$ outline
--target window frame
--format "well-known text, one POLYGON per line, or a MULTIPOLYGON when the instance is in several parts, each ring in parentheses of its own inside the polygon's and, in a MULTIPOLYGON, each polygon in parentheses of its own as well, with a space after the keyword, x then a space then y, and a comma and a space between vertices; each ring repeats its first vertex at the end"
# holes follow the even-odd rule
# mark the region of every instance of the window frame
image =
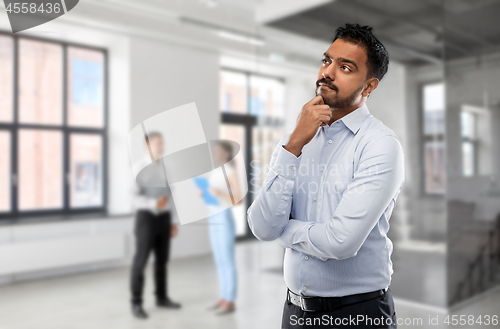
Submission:
POLYGON ((7 36, 13 38, 13 91, 13 113, 12 122, 0 122, 0 130, 10 132, 10 211, 0 211, 0 222, 11 220, 16 221, 20 219, 50 216, 59 216, 68 217, 72 215, 95 214, 106 214, 108 202, 108 186, 107 182, 108 172, 108 160, 106 156, 108 152, 108 141, 107 137, 109 120, 108 95, 108 49, 82 44, 24 35, 20 36, 4 31, 0 31, 0 36, 7 36), (19 122, 18 84, 19 80, 19 39, 32 40, 60 45, 62 49, 62 125, 52 125, 23 123, 19 122), (53 130, 62 132, 62 162, 63 167, 62 178, 63 187, 62 200, 62 207, 55 209, 39 209, 19 211, 18 204, 18 133, 20 129, 53 130), (68 126, 68 65, 68 47, 70 47, 99 51, 103 53, 103 126, 98 128, 92 127, 68 126), (102 138, 101 158, 103 171, 102 176, 102 205, 97 207, 75 208, 70 208, 70 188, 69 183, 70 167, 70 149, 69 140, 72 133, 78 133, 98 135, 102 138))
MULTIPOLYGON (((223 111, 221 104, 219 104, 220 120, 220 124, 243 126, 245 133, 245 145, 246 151, 244 156, 247 160, 245 163, 246 175, 249 191, 245 197, 247 205, 251 205, 254 200, 254 196, 250 190, 252 175, 252 170, 250 162, 252 158, 253 142, 253 127, 264 125, 262 126, 284 125, 286 120, 269 117, 259 117, 255 115, 249 114, 251 103, 250 90, 251 92, 250 77, 253 76, 277 80, 285 85, 286 81, 284 78, 270 75, 232 68, 224 67, 220 67, 219 72, 226 71, 245 75, 246 81, 246 107, 247 112, 243 114, 227 111, 223 111)), ((247 227, 246 234, 237 237, 237 240, 253 239, 254 237, 247 223, 247 227)))
MULTIPOLYGON (((478 156, 477 152, 479 145, 479 140, 477 136, 478 122, 478 114, 471 111, 468 111, 472 118, 472 123, 474 127, 473 129, 474 133, 472 137, 468 136, 463 136, 461 131, 461 147, 460 151, 462 156, 461 159, 461 171, 462 177, 473 177, 478 176, 478 156), (466 142, 472 145, 472 163, 473 165, 472 172, 469 176, 464 174, 463 150, 463 146, 466 142)), ((461 116, 459 120, 462 120, 461 116)), ((460 121, 460 126, 462 123, 460 121)))

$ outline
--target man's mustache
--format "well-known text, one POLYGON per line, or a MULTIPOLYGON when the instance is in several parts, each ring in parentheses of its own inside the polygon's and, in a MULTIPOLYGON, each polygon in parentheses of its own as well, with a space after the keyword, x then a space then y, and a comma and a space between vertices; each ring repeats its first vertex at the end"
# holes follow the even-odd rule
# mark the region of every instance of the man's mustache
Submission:
POLYGON ((321 83, 327 86, 336 91, 338 91, 338 88, 334 85, 328 82, 328 80, 323 78, 324 79, 317 80, 316 85, 316 89, 319 88, 320 84, 321 83))

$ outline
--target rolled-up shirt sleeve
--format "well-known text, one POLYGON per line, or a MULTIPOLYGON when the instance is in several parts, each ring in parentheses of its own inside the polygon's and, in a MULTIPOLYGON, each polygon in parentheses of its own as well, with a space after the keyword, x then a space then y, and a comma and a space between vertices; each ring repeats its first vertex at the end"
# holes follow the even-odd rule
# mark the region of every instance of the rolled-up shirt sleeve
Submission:
POLYGON ((339 260, 356 256, 369 234, 390 204, 395 202, 404 182, 404 157, 401 145, 397 137, 390 135, 385 135, 367 143, 361 154, 359 165, 352 178, 348 184, 336 209, 329 219, 319 223, 314 223, 290 218, 288 225, 282 225, 283 229, 282 233, 279 237, 279 242, 281 246, 299 251, 316 257, 324 261, 331 259, 339 260))
POLYGON ((270 241, 277 239, 289 221, 292 202, 292 195, 299 166, 302 153, 297 157, 284 148, 285 138, 279 142, 272 154, 268 173, 257 197, 247 211, 247 218, 251 231, 259 240, 270 241))

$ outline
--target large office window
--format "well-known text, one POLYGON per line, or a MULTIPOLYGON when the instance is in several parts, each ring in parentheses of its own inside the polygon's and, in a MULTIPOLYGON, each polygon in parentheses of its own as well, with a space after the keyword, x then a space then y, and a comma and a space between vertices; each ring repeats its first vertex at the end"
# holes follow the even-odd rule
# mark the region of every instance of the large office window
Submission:
POLYGON ((466 104, 462 104, 460 114, 460 133, 461 137, 462 165, 462 176, 466 177, 477 176, 492 176, 492 165, 493 163, 492 154, 495 154, 492 149, 495 145, 493 132, 495 128, 492 118, 496 111, 490 109, 486 106, 480 107, 466 104))
POLYGON ((240 144, 246 163, 236 164, 241 174, 246 167, 247 176, 240 175, 240 180, 247 180, 249 192, 243 204, 232 208, 236 223, 237 235, 242 236, 250 235, 246 219, 246 211, 255 197, 261 186, 273 150, 277 143, 283 136, 285 85, 283 80, 273 77, 257 75, 246 72, 227 70, 221 70, 220 75, 220 104, 221 116, 220 139, 234 140, 240 144))
POLYGON ((444 138, 445 132, 445 91, 443 83, 428 84, 423 86, 423 136, 425 187, 425 192, 429 194, 444 194, 445 190, 445 142, 444 138))
POLYGON ((38 39, 13 36, 9 34, 0 34, 0 155, 0 218, 11 218, 49 214, 66 214, 86 212, 101 212, 105 210, 105 186, 106 110, 106 75, 106 50, 38 39))

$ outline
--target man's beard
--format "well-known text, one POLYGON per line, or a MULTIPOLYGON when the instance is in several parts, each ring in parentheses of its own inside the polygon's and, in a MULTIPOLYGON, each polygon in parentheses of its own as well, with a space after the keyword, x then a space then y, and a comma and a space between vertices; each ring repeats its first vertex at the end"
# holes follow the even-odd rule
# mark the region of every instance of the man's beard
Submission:
POLYGON ((338 93, 338 88, 325 79, 321 79, 316 82, 316 88, 315 92, 317 97, 319 94, 319 83, 323 83, 335 91, 335 95, 327 97, 328 96, 322 95, 325 105, 329 105, 330 109, 344 109, 350 107, 354 102, 363 88, 363 85, 357 90, 347 97, 343 98, 339 98, 338 93))

